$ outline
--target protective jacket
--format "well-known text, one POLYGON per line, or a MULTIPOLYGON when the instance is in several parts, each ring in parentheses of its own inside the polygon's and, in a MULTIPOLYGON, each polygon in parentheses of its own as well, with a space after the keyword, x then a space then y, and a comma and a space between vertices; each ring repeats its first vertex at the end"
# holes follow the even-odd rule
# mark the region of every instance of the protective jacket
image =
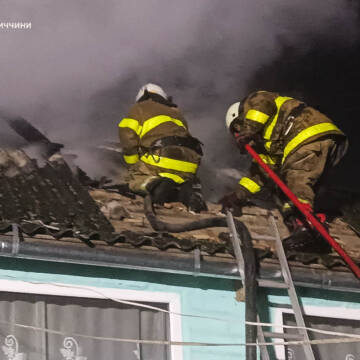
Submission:
POLYGON ((182 114, 176 106, 172 104, 163 104, 150 98, 146 100, 138 102, 132 106, 127 116, 120 121, 119 126, 119 136, 123 149, 125 162, 130 165, 130 170, 133 174, 133 178, 142 178, 140 182, 135 179, 130 185, 133 191, 143 191, 145 186, 149 179, 157 176, 164 177, 171 179, 177 183, 181 184, 195 176, 202 155, 199 141, 191 136, 189 132, 187 123, 182 114))
MULTIPOLYGON (((318 166, 313 154, 322 153, 324 158, 321 162, 322 169, 317 169, 317 177, 320 177, 326 163, 326 159, 331 157, 331 164, 336 164, 344 154, 345 147, 334 146, 346 142, 346 138, 342 131, 326 116, 315 109, 298 100, 288 97, 283 97, 276 93, 264 91, 258 91, 250 95, 245 99, 239 121, 239 135, 254 139, 258 150, 263 161, 281 172, 286 169, 285 177, 295 170, 297 175, 302 172, 297 182, 308 182, 307 175, 312 175, 306 160, 311 158, 312 166, 318 166), (328 149, 324 144, 323 139, 332 139, 332 142, 326 142, 328 149), (318 142, 323 145, 317 149, 313 144, 318 142)), ((252 176, 242 178, 237 192, 238 198, 245 197, 244 190, 253 194, 261 190, 262 183, 256 175, 253 166, 251 171, 252 176)), ((313 202, 313 190, 310 189, 303 194, 305 202, 313 202)), ((311 187, 319 179, 317 178, 302 186, 311 187)), ((296 194, 296 181, 293 190, 297 196, 302 194, 296 194)))

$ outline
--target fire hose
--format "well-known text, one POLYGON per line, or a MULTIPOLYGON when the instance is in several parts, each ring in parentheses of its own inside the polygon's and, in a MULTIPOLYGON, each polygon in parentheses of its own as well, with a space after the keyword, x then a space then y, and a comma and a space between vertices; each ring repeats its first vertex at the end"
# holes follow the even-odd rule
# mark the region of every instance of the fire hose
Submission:
POLYGON ((253 148, 248 144, 244 146, 247 151, 253 158, 264 170, 269 176, 283 192, 292 202, 296 207, 304 216, 308 224, 313 226, 321 235, 341 257, 350 268, 358 279, 360 279, 360 269, 345 251, 327 231, 325 228, 318 220, 308 208, 303 205, 295 195, 285 184, 271 168, 266 164, 264 162, 253 148))
MULTIPOLYGON (((235 228, 242 242, 241 246, 244 257, 244 265, 245 279, 243 279, 245 291, 245 318, 247 322, 257 322, 256 302, 257 284, 256 278, 257 268, 255 253, 253 248, 250 234, 246 226, 238 219, 234 219, 235 228)), ((144 200, 144 212, 147 219, 152 227, 155 231, 177 233, 202 229, 212 227, 227 227, 227 221, 225 217, 212 217, 180 224, 175 224, 164 222, 157 217, 154 211, 151 195, 147 195, 144 200)), ((247 343, 255 343, 257 338, 257 330, 255 326, 246 325, 245 335, 247 343)), ((257 360, 257 351, 256 347, 246 347, 246 360, 257 360)))

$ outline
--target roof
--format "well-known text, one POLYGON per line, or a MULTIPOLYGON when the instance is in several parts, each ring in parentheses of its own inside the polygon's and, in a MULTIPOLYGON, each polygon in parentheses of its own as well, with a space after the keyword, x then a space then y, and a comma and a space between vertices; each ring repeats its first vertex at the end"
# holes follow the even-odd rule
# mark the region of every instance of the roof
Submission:
MULTIPOLYGON (((155 258, 159 261, 172 261, 168 268, 172 271, 183 272, 201 271, 210 276, 236 277, 237 271, 227 228, 212 228, 176 234, 158 233, 151 228, 143 212, 143 200, 126 192, 98 189, 82 184, 77 173, 72 171, 59 152, 39 164, 20 149, 0 149, 0 241, 2 241, 2 256, 20 256, 43 260, 58 261, 60 254, 63 261, 122 267, 139 265, 136 259, 148 264, 148 270, 160 271, 161 267, 155 264, 155 258), (195 268, 200 261, 207 268, 206 272, 195 268), (147 254, 151 254, 151 258, 146 259, 147 254), (193 270, 183 270, 187 266, 193 270), (18 228, 20 235, 16 236, 18 228)), ((280 213, 275 209, 269 210, 254 206, 244 208, 243 214, 239 219, 248 227, 262 268, 270 272, 277 268, 277 261, 273 251, 274 243, 263 238, 273 236, 269 222, 270 213, 276 218, 281 237, 288 237, 288 231, 282 221, 280 213)), ((333 274, 351 274, 340 257, 335 253, 324 255, 317 254, 289 253, 288 258, 292 269, 307 270, 311 275, 306 282, 311 282, 311 276, 321 278, 331 270, 333 274)), ((190 213, 179 202, 156 207, 156 211, 162 220, 175 223, 180 223, 213 216, 221 216, 219 206, 210 202, 208 212, 197 214, 190 213)), ((351 226, 336 216, 330 224, 330 233, 356 262, 360 264, 360 243, 358 235, 351 226)), ((353 202, 354 197, 346 196, 353 202)))
MULTIPOLYGON (((114 226, 116 232, 121 233, 127 232, 128 236, 124 241, 135 246, 151 245, 163 250, 170 248, 176 248, 186 251, 198 248, 206 254, 214 256, 222 254, 233 254, 227 228, 211 228, 176 234, 168 234, 166 241, 158 240, 145 217, 143 210, 143 203, 142 198, 130 199, 117 193, 99 189, 90 191, 91 195, 114 226)), ((274 258, 274 242, 265 238, 274 236, 269 221, 269 216, 274 215, 282 239, 287 237, 289 233, 278 210, 274 209, 269 210, 253 206, 243 208, 243 215, 239 218, 248 228, 252 237, 254 246, 260 259, 274 258)), ((200 214, 189 213, 181 203, 172 203, 161 206, 156 206, 156 213, 164 221, 174 223, 182 223, 214 216, 225 216, 220 213, 220 205, 208 203, 209 210, 200 214)), ((329 232, 354 260, 360 263, 360 243, 358 235, 349 225, 339 218, 335 218, 330 224, 329 232)), ((298 253, 294 252, 288 254, 289 260, 298 266, 310 266, 316 268, 346 270, 343 262, 335 252, 327 255, 298 253)))
POLYGON ((109 232, 113 231, 113 227, 99 209, 90 196, 86 188, 75 177, 61 155, 54 155, 40 166, 20 149, 0 149, 0 228, 6 228, 9 223, 22 223, 26 227, 29 222, 34 221, 38 223, 51 224, 59 229, 70 228, 75 232, 82 232, 87 233, 96 231, 109 232))
MULTIPOLYGON (((215 262, 233 258, 232 246, 226 228, 211 228, 176 234, 158 233, 153 230, 144 215, 142 198, 125 196, 115 191, 100 189, 86 188, 72 175, 60 156, 46 163, 47 172, 36 166, 27 174, 42 174, 42 185, 45 189, 32 194, 34 201, 38 195, 41 199, 37 203, 38 213, 27 213, 19 200, 32 183, 22 171, 16 176, 22 177, 23 185, 9 195, 14 208, 17 212, 16 218, 5 218, 3 212, 0 224, 0 234, 9 235, 12 231, 12 223, 18 223, 25 243, 47 244, 50 240, 65 249, 74 244, 78 246, 99 249, 104 249, 110 246, 117 249, 147 250, 167 253, 180 252, 185 253, 199 249, 203 256, 211 256, 215 262), (66 203, 58 197, 45 197, 46 191, 50 191, 52 187, 54 194, 60 193, 67 199, 66 203), (48 174, 61 173, 62 181, 53 182, 49 181, 48 174), (52 217, 42 216, 51 208, 52 217), (68 216, 64 215, 67 210, 68 216)), ((274 235, 269 224, 269 213, 275 216, 281 236, 288 237, 288 231, 281 220, 278 210, 268 210, 253 206, 244 208, 243 215, 239 218, 249 229, 260 262, 277 263, 273 251, 274 243, 260 238, 274 235)), ((348 271, 343 262, 335 253, 325 255, 297 253, 289 253, 290 264, 294 267, 341 271, 348 271)), ((199 214, 189 213, 181 203, 173 203, 155 207, 157 214, 164 221, 176 223, 186 222, 213 216, 220 216, 220 205, 209 203, 209 211, 199 214)), ((355 232, 342 219, 336 218, 330 223, 330 233, 359 264, 360 262, 360 242, 355 232)), ((15 180, 8 177, 8 188, 12 187, 15 180)), ((25 159, 24 154, 19 153, 25 159)))

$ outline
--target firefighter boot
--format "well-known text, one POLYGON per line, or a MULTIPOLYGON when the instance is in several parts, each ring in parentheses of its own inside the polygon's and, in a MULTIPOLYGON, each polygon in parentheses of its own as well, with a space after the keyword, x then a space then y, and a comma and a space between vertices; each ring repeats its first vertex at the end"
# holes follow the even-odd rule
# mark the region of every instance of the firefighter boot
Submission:
POLYGON ((151 194, 152 202, 163 205, 164 203, 177 201, 178 195, 178 191, 177 184, 173 180, 166 178, 157 178, 152 181, 146 186, 147 191, 151 194))
MULTIPOLYGON (((291 235, 283 240, 282 243, 285 251, 296 251, 314 253, 327 253, 331 252, 331 247, 329 243, 317 232, 317 230, 304 225, 304 224, 299 218, 291 217, 284 222, 288 227, 291 232, 291 235)), ((323 223, 324 227, 326 225, 323 223)))
POLYGON ((200 213, 202 211, 208 211, 207 205, 203 197, 202 192, 202 188, 200 182, 196 180, 191 180, 193 181, 188 181, 182 185, 180 190, 179 197, 179 201, 183 203, 188 209, 188 211, 192 211, 196 213, 200 213))

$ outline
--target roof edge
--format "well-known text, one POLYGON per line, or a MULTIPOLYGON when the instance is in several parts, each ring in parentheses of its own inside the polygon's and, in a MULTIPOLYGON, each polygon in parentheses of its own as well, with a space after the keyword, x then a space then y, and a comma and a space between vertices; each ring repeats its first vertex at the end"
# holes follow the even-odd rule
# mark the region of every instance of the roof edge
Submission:
MULTIPOLYGON (((1 235, 0 240, 0 256, 23 259, 67 263, 82 265, 99 266, 157 272, 196 276, 241 280, 237 267, 235 259, 206 256, 201 255, 199 248, 189 253, 162 252, 144 249, 124 248, 112 246, 100 249, 87 248, 80 244, 67 243, 65 247, 54 240, 49 241, 33 238, 22 241, 12 237, 1 235)), ((350 272, 340 272, 318 269, 310 269, 301 267, 291 266, 292 277, 295 285, 311 288, 360 293, 360 281, 350 272)), ((282 282, 280 267, 276 264, 262 263, 260 267, 259 278, 265 280, 271 279, 282 282)))

